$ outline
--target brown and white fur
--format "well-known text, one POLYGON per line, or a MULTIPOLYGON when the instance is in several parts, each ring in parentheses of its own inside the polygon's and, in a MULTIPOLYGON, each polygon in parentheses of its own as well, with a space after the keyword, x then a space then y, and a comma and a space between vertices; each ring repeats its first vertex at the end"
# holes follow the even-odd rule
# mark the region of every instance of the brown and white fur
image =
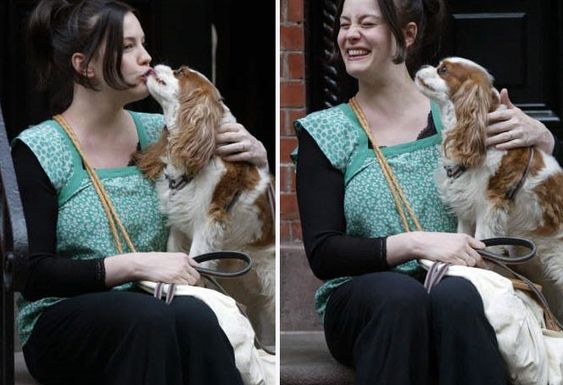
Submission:
MULTIPOLYGON (((511 199, 507 195, 508 191, 519 183, 528 165, 529 148, 501 150, 485 146, 488 113, 502 107, 497 90, 493 88, 491 75, 482 67, 467 59, 452 57, 441 61, 437 67, 425 66, 417 72, 415 81, 421 92, 439 105, 444 126, 441 165, 438 172, 438 182, 444 202, 451 208, 458 218, 458 231, 472 235, 479 239, 501 236, 516 236, 532 239, 538 247, 537 257, 525 265, 513 266, 530 279, 541 285, 552 310, 559 320, 563 320, 563 172, 557 161, 551 156, 536 148, 523 184, 511 199), (454 168, 462 166, 467 170, 456 178, 446 176, 446 168, 454 168)), ((507 250, 512 254, 516 250, 507 250)))
MULTIPOLYGON (((170 232, 167 247, 169 251, 184 251, 193 257, 210 251, 231 250, 247 252, 253 259, 253 269, 245 276, 221 282, 237 301, 244 304, 257 333, 264 342, 272 344, 275 328, 275 242, 273 213, 268 194, 271 178, 268 172, 246 162, 227 162, 214 154, 216 146, 215 139, 216 131, 220 123, 235 122, 235 118, 224 104, 218 90, 204 75, 185 66, 173 71, 170 67, 159 65, 147 74, 147 86, 151 94, 163 108, 166 127, 160 140, 145 153, 139 155, 138 166, 150 178, 155 180, 162 212, 167 215, 170 232), (183 175, 193 178, 180 189, 171 188, 170 180, 180 182, 183 175)), ((218 267, 228 268, 223 261, 218 267)))

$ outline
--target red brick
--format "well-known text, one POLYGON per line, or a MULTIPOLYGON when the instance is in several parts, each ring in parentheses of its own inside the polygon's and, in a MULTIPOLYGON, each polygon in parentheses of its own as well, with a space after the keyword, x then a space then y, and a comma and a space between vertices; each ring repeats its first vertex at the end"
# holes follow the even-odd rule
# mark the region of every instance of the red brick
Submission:
POLYGON ((292 134, 295 134, 295 131, 293 129, 293 123, 294 121, 303 117, 306 115, 306 111, 303 107, 299 109, 287 109, 288 113, 287 119, 292 128, 292 134))
POLYGON ((295 132, 294 132, 292 124, 293 122, 289 120, 288 115, 289 117, 289 109, 285 108, 282 108, 280 114, 280 136, 289 136, 294 135, 295 132))
POLYGON ((280 192, 295 192, 295 181, 296 177, 294 165, 280 165, 280 173, 281 177, 280 182, 280 192))
POLYGON ((290 154, 297 146, 298 143, 296 137, 281 137, 280 140, 280 162, 282 165, 285 164, 289 164, 291 163, 290 154))
POLYGON ((292 222, 288 221, 282 221, 284 220, 280 221, 280 242, 284 243, 282 242, 292 241, 292 233, 291 235, 292 222))
POLYGON ((287 77, 291 79, 304 79, 304 58, 303 54, 299 53, 288 53, 286 58, 287 66, 287 77))
POLYGON ((280 121, 280 136, 284 136, 286 135, 287 127, 285 127, 289 124, 288 117, 288 110, 286 109, 280 109, 279 113, 280 121))
POLYGON ((282 220, 293 220, 298 219, 298 208, 297 201, 295 193, 281 193, 280 206, 280 216, 282 220))
POLYGON ((287 113, 284 117, 285 124, 280 124, 280 136, 295 136, 296 134, 294 126, 294 122, 298 119, 304 117, 306 114, 304 108, 294 109, 290 108, 281 109, 287 113))
POLYGON ((291 241, 295 242, 296 241, 302 241, 303 237, 302 236, 300 221, 292 221, 291 224, 291 241))
POLYGON ((280 75, 281 79, 288 79, 289 77, 288 65, 287 60, 287 52, 280 52, 280 75))
POLYGON ((280 3, 280 23, 288 22, 287 21, 287 16, 288 0, 281 0, 280 3))
POLYGON ((303 28, 299 25, 295 25, 287 26, 281 25, 280 28, 281 50, 287 50, 302 51, 304 46, 303 28))
POLYGON ((304 7, 303 0, 286 0, 287 6, 286 13, 287 11, 287 19, 288 21, 297 22, 302 22, 303 20, 303 13, 304 7))
POLYGON ((305 88, 303 82, 299 81, 300 82, 282 82, 280 86, 280 101, 281 107, 296 107, 300 108, 304 107, 305 103, 305 88))

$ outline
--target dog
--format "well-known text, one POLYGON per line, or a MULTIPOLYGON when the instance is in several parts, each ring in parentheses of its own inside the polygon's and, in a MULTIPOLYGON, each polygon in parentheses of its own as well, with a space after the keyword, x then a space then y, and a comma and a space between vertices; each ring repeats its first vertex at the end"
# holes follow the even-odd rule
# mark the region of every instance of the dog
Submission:
MULTIPOLYGON (((158 65, 146 74, 146 84, 150 93, 162 107, 166 126, 160 139, 145 152, 137 155, 136 164, 149 179, 155 180, 161 211, 167 216, 170 233, 167 246, 168 251, 183 251, 193 257, 208 252, 226 250, 246 251, 253 258, 253 270, 241 278, 221 281, 223 285, 236 300, 244 305, 256 332, 264 342, 273 340, 275 327, 275 236, 272 187, 272 179, 268 172, 246 162, 228 162, 215 155, 216 141, 216 131, 221 123, 237 122, 224 103, 218 90, 204 75, 186 66, 174 70, 164 65, 158 65)), ((221 262, 216 267, 229 270, 228 262, 221 262)))
MULTIPOLYGON (((510 235, 531 239, 537 244, 537 257, 522 265, 515 265, 514 268, 531 280, 542 285, 544 294, 559 321, 563 320, 563 171, 555 159, 539 149, 530 147, 507 150, 501 150, 485 145, 488 113, 501 107, 499 93, 493 86, 493 77, 480 65, 464 58, 450 57, 441 61, 437 67, 424 66, 416 73, 415 82, 420 91, 439 106, 444 126, 441 163, 437 178, 443 201, 452 209, 458 219, 458 232, 466 233, 480 239, 510 235)), ((508 249, 508 253, 515 255, 516 249, 508 249)))

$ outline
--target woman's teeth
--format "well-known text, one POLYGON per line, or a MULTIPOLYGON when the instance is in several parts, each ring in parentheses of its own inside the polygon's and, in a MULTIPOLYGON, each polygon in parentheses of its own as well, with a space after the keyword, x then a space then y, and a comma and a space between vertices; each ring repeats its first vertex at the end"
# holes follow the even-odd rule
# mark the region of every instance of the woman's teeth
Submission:
POLYGON ((347 52, 348 56, 353 57, 369 55, 370 51, 363 49, 348 49, 347 52))

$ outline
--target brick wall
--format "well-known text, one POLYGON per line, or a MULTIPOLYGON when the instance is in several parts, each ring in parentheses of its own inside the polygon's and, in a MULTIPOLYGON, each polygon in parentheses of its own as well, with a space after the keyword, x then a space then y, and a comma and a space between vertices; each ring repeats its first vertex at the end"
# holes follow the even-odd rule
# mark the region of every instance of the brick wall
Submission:
POLYGON ((280 38, 281 42, 280 63, 281 81, 280 88, 280 169, 279 175, 280 179, 280 213, 281 217, 280 232, 280 243, 293 243, 301 240, 301 232, 299 223, 297 203, 295 193, 295 170, 289 157, 290 152, 294 149, 297 144, 292 122, 305 115, 304 37, 303 30, 303 0, 281 0, 280 7, 280 38))

